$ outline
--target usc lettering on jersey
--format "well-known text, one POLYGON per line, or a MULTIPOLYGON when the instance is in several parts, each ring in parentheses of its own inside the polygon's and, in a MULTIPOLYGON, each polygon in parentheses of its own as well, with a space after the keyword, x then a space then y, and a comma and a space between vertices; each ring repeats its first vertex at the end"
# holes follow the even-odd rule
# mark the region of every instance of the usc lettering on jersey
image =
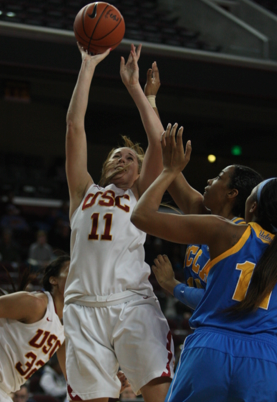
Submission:
POLYGON ((111 295, 121 297, 122 292, 129 291, 143 294, 147 296, 153 296, 153 290, 148 278, 151 272, 149 267, 144 260, 145 255, 144 246, 146 234, 135 227, 130 221, 132 211, 137 202, 132 190, 123 191, 112 184, 104 188, 93 184, 88 190, 82 202, 71 217, 71 262, 65 290, 65 303, 80 301, 84 298, 88 298, 92 301, 111 295))
POLYGON ((38 322, 30 324, 25 324, 14 320, 0 318, 0 388, 8 394, 17 390, 41 367, 51 358, 64 341, 64 330, 59 318, 55 311, 55 308, 51 294, 49 292, 45 292, 48 298, 48 303, 45 316, 38 322))

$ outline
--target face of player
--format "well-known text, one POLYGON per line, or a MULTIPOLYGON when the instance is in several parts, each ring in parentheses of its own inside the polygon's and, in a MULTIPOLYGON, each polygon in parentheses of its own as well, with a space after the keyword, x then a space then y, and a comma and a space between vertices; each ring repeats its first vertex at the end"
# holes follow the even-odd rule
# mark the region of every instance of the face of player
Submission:
POLYGON ((110 167, 107 173, 107 176, 112 178, 108 181, 114 184, 118 187, 123 189, 127 189, 131 188, 139 176, 139 168, 138 161, 136 153, 131 149, 126 147, 122 147, 115 150, 111 156, 110 161, 110 167))
POLYGON ((214 178, 207 181, 207 185, 203 194, 205 207, 209 209, 212 213, 220 215, 224 207, 228 201, 228 194, 230 191, 229 184, 235 168, 234 166, 228 166, 221 171, 218 176, 214 178))
POLYGON ((247 223, 253 221, 254 214, 257 207, 257 192, 259 185, 257 185, 257 186, 253 188, 251 193, 247 199, 245 205, 245 220, 247 223))

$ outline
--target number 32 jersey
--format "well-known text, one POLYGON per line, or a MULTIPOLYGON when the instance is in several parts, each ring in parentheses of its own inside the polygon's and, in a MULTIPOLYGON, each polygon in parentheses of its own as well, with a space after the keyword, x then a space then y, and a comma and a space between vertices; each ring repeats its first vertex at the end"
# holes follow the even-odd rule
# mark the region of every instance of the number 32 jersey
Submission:
POLYGON ((150 272, 150 267, 144 261, 145 254, 144 245, 146 234, 135 227, 130 220, 133 209, 137 202, 136 198, 131 190, 124 191, 111 184, 104 188, 93 184, 88 190, 82 202, 72 215, 71 222, 71 262, 65 290, 65 304, 74 301, 90 302, 107 301, 112 294, 113 300, 122 298, 129 292, 139 293, 148 296, 153 296, 153 289, 148 279, 150 272))
POLYGON ((30 324, 26 324, 16 320, 0 318, 0 387, 5 393, 9 394, 17 390, 41 367, 47 362, 64 342, 64 330, 58 315, 56 314, 53 299, 49 292, 45 292, 48 298, 48 303, 46 312, 44 316, 40 321, 30 324))

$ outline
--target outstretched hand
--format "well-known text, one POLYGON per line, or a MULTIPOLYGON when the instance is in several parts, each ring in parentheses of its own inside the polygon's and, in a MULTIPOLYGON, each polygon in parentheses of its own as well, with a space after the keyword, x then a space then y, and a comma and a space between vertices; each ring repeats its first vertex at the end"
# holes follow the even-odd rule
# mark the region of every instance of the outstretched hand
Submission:
POLYGON ((77 42, 78 47, 80 51, 81 55, 83 61, 87 61, 87 62, 95 67, 104 59, 107 57, 110 52, 111 49, 108 49, 103 53, 98 54, 94 55, 89 54, 87 50, 86 50, 77 42))
POLYGON ((147 72, 147 80, 144 88, 144 92, 146 96, 150 96, 152 95, 156 96, 161 84, 160 80, 158 67, 156 62, 153 62, 152 64, 152 68, 149 68, 147 72))
POLYGON ((124 57, 121 57, 120 68, 120 72, 121 78, 123 82, 126 87, 130 87, 135 85, 139 83, 139 74, 138 59, 139 61, 142 46, 141 44, 136 48, 132 43, 130 53, 128 59, 126 63, 124 57))
POLYGON ((176 122, 174 125, 168 124, 166 131, 162 135, 161 141, 163 157, 163 162, 164 168, 168 169, 168 170, 181 172, 185 168, 189 161, 192 149, 191 144, 191 140, 187 141, 185 153, 184 151, 182 137, 183 131, 183 127, 180 127, 177 131, 178 125, 176 122), (178 132, 176 136, 176 131, 178 132))
POLYGON ((170 293, 173 294, 173 290, 174 288, 178 283, 175 278, 175 275, 173 270, 172 265, 169 259, 166 255, 158 255, 156 259, 154 260, 154 264, 152 267, 152 269, 157 280, 159 284, 162 288, 166 290, 170 293))

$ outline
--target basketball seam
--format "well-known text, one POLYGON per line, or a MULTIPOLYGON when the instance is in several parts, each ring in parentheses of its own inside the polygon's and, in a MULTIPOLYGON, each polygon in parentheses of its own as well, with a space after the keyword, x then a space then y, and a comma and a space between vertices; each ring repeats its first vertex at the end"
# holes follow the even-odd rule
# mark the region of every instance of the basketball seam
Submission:
POLYGON ((98 19, 98 20, 91 35, 89 43, 89 47, 90 49, 90 45, 92 38, 93 40, 93 35, 101 18, 102 18, 103 14, 107 8, 109 6, 107 5, 102 12, 99 18, 98 19))
POLYGON ((94 41, 98 41, 103 39, 109 35, 118 27, 122 20, 122 16, 118 24, 110 31, 105 35, 102 37, 98 39, 94 39, 94 41))
MULTIPOLYGON (((91 36, 87 35, 85 28, 85 22, 84 24, 85 14, 87 9, 89 5, 87 5, 84 10, 82 16, 82 21, 83 31, 86 37, 87 36, 89 39, 90 37, 91 36)), ((82 36, 80 35, 79 35, 80 37, 82 36)))

